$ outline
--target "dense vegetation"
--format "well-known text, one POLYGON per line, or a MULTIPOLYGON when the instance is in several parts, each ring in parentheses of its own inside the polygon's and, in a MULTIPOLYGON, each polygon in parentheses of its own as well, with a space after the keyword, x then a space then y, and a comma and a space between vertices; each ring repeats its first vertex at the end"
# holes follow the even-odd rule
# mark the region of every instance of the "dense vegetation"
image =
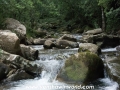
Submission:
POLYGON ((119 29, 120 31, 120 0, 1 0, 0 3, 0 24, 2 24, 3 20, 8 17, 16 19, 20 21, 27 26, 27 30, 34 30, 38 28, 38 27, 42 27, 44 29, 48 29, 47 25, 49 24, 49 26, 51 25, 54 27, 50 27, 54 30, 59 27, 66 27, 67 30, 71 31, 75 29, 77 29, 81 32, 80 30, 87 30, 93 28, 97 28, 101 27, 105 32, 112 33, 117 32, 119 29))

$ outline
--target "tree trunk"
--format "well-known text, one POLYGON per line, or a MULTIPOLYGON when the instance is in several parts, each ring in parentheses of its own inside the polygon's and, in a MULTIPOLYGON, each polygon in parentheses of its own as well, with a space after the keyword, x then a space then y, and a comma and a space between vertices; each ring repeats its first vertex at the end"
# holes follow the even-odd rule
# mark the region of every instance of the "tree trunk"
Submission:
POLYGON ((102 30, 105 31, 106 27, 105 16, 104 9, 105 8, 101 7, 102 13, 102 30))

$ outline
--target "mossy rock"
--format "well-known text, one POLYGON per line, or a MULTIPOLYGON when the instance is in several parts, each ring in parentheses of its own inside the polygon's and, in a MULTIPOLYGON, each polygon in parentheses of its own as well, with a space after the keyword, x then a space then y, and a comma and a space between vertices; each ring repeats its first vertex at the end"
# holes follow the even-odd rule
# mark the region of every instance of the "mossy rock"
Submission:
POLYGON ((103 62, 97 55, 90 52, 81 52, 72 56, 67 60, 66 60, 64 68, 63 68, 58 76, 58 78, 63 78, 61 79, 69 83, 70 82, 76 82, 85 83, 90 82, 99 78, 105 77, 104 76, 104 66, 103 62))

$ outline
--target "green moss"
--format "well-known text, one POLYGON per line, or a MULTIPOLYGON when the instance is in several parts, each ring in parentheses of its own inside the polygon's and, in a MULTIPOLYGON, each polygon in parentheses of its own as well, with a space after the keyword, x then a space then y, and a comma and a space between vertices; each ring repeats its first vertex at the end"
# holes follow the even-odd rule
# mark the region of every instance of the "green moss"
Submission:
POLYGON ((103 63, 101 59, 95 54, 92 53, 88 51, 89 52, 81 52, 77 55, 79 56, 72 55, 74 56, 72 56, 66 61, 65 66, 65 72, 68 78, 68 80, 79 81, 81 82, 94 80, 94 79, 99 76, 95 76, 95 74, 97 75, 98 70, 101 64, 101 69, 103 69, 103 63))
POLYGON ((27 35, 26 33, 27 38, 34 37, 35 37, 35 33, 31 30, 27 30, 27 35))
POLYGON ((88 69, 88 67, 87 69, 83 63, 80 64, 76 62, 76 63, 73 64, 75 65, 70 66, 66 68, 65 68, 67 76, 72 80, 76 81, 80 81, 78 80, 84 81, 85 76, 86 78, 87 73, 86 73, 88 69), (84 71, 85 71, 85 72, 84 73, 84 71))

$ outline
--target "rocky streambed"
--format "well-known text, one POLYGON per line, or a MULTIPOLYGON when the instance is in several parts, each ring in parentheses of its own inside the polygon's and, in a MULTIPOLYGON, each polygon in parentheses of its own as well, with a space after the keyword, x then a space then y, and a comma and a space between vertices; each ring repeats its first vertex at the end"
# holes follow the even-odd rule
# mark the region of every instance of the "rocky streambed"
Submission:
MULTIPOLYGON (((24 90, 70 90, 72 89, 68 89, 62 88, 63 89, 48 88, 48 86, 54 86, 52 87, 59 86, 66 86, 75 85, 72 83, 73 84, 69 83, 69 84, 59 79, 57 79, 57 76, 63 66, 64 66, 65 60, 66 59, 72 55, 78 52, 78 48, 72 49, 53 49, 45 50, 41 47, 43 46, 31 46, 33 47, 38 50, 39 50, 39 56, 40 54, 39 58, 41 59, 35 61, 33 61, 41 66, 42 64, 43 68, 42 73, 37 76, 36 78, 32 79, 22 80, 15 82, 3 83, 0 87, 1 90, 22 90, 20 89, 24 90), (43 88, 44 86, 44 89, 43 88)), ((88 85, 93 85, 95 88, 91 90, 117 90, 118 86, 118 83, 113 81, 113 80, 109 78, 107 72, 105 68, 104 72, 105 76, 106 77, 98 79, 92 82, 87 84, 88 85)), ((104 49, 102 50, 103 55, 100 57, 104 59, 102 60, 109 59, 104 56, 108 55, 108 57, 111 52, 114 53, 116 53, 116 50, 110 48, 108 49, 104 49)))
MULTIPOLYGON (((119 90, 120 80, 119 75, 120 77, 119 68, 120 60, 119 56, 120 46, 120 37, 115 35, 108 35, 102 32, 101 28, 88 31, 82 34, 82 36, 79 34, 55 34, 59 36, 55 38, 53 38, 49 35, 42 38, 32 38, 32 37, 26 40, 26 30, 25 26, 18 21, 10 18, 8 18, 5 23, 6 23, 7 27, 5 28, 10 30, 0 30, 0 85, 0 90, 55 90, 85 90, 89 89, 94 90, 119 90), (109 47, 114 47, 116 48, 107 48, 109 47), (76 86, 78 88, 73 88, 76 86)), ((37 35, 39 35, 42 31, 38 30, 37 35)))

